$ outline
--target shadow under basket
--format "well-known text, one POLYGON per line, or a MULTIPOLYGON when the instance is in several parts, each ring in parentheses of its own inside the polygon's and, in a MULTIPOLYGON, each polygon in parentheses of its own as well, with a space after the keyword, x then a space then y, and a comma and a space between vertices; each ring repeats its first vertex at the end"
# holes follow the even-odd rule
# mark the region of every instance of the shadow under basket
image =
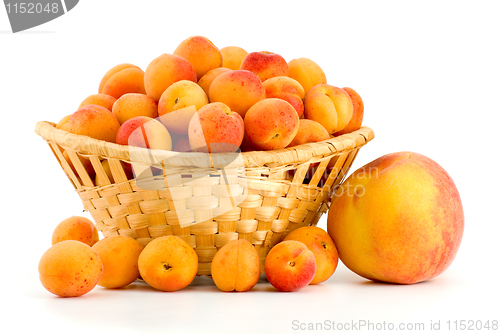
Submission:
POLYGON ((122 235, 134 238, 143 245, 160 236, 173 235, 178 236, 194 248, 199 258, 198 275, 210 275, 211 262, 218 249, 230 241, 238 239, 246 239, 256 247, 261 261, 261 272, 267 252, 291 231, 302 226, 316 225, 322 214, 327 212, 333 194, 346 176, 360 148, 375 137, 373 131, 368 127, 318 143, 310 143, 280 150, 209 154, 205 153, 182 153, 125 146, 98 140, 57 129, 54 123, 41 121, 37 123, 35 131, 46 141, 80 197, 85 210, 91 214, 99 231, 105 236, 122 235))

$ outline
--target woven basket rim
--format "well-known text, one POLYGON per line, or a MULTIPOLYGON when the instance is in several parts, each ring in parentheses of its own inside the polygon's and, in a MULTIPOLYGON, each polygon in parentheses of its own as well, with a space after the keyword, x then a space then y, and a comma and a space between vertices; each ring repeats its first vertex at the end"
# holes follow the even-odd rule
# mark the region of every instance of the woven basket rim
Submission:
POLYGON ((38 121, 34 131, 46 141, 58 143, 63 148, 77 151, 82 154, 103 156, 109 158, 114 158, 124 161, 148 165, 159 166, 163 165, 171 167, 188 167, 209 168, 214 167, 214 161, 218 161, 225 166, 231 166, 233 161, 237 161, 233 166, 255 167, 272 165, 276 167, 291 164, 301 164, 309 161, 314 157, 326 157, 363 146, 375 137, 372 129, 366 126, 362 126, 359 130, 320 142, 304 144, 284 149, 268 151, 255 151, 236 153, 221 153, 177 152, 173 151, 157 150, 122 145, 95 139, 82 135, 73 134, 55 127, 56 123, 45 121, 38 121), (238 159, 234 159, 237 154, 238 159))

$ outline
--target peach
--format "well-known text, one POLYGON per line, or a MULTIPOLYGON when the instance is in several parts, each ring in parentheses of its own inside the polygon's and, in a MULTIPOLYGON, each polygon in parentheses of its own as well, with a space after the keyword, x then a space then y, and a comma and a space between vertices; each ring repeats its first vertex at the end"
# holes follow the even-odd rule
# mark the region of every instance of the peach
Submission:
POLYGON ((97 253, 103 264, 103 272, 102 276, 97 284, 106 288, 122 288, 134 282, 139 276, 138 262, 139 256, 144 247, 135 239, 125 236, 118 235, 114 236, 109 236, 96 243, 92 248, 97 253))
POLYGON ((126 145, 154 149, 171 150, 172 146, 172 143, 170 135, 168 131, 163 124, 156 120, 145 116, 139 116, 131 119, 122 124, 116 136, 116 143, 122 145, 126 145))
POLYGON ((113 106, 116 101, 116 99, 112 96, 100 93, 98 94, 93 94, 84 99, 79 106, 78 110, 79 109, 87 105, 99 105, 111 111, 113 106))
POLYGON ((291 78, 284 76, 277 76, 269 79, 263 82, 266 92, 266 98, 279 98, 284 100, 288 102, 295 108, 297 112, 299 117, 301 117, 304 111, 303 98, 304 100, 305 94, 303 87, 297 81, 291 78))
POLYGON ((102 93, 102 91, 106 83, 110 77, 122 70, 128 68, 134 68, 139 69, 139 67, 135 65, 127 63, 122 63, 124 64, 119 64, 107 71, 101 80, 99 86, 98 93, 102 93))
POLYGON ((228 68, 232 70, 239 70, 241 65, 242 61, 248 53, 247 51, 240 47, 234 46, 228 46, 220 49, 223 58, 223 62, 222 67, 228 68))
POLYGON ((308 249, 312 251, 315 257, 316 263, 316 273, 310 283, 311 285, 320 283, 325 281, 332 276, 336 269, 338 264, 338 253, 336 247, 328 233, 324 230, 316 226, 305 226, 294 230, 287 235, 283 240, 294 240, 299 241, 306 245, 308 249))
POLYGON ((155 100, 147 95, 144 94, 132 93, 122 95, 113 106, 112 111, 115 116, 121 124, 132 118, 139 116, 144 116, 152 118, 158 118, 158 106, 155 100))
POLYGON ((57 123, 56 128, 58 129, 62 129, 63 126, 65 126, 65 123, 66 125, 71 115, 67 115, 65 116, 57 123))
POLYGON ((202 88, 192 81, 186 80, 182 80, 174 83, 164 91, 158 103, 158 109, 159 119, 169 131, 181 134, 187 134, 190 120, 200 108, 208 104, 208 99, 202 88))
POLYGON ((304 111, 305 118, 316 121, 325 127, 329 134, 333 134, 342 130, 349 122, 353 114, 353 104, 351 98, 345 91, 340 88, 325 84, 321 84, 315 86, 309 90, 305 97, 304 103, 305 113, 304 111))
POLYGON ((250 107, 256 103, 266 98, 266 94, 264 86, 258 76, 252 72, 241 70, 235 70, 222 73, 213 80, 209 90, 209 98, 210 102, 221 102, 225 104, 233 111, 237 112, 243 118, 250 107))
POLYGON ((56 227, 53 232, 52 237, 52 245, 67 240, 73 240, 82 242, 90 246, 92 246, 99 241, 99 235, 97 230, 94 224, 88 219, 84 217, 76 216, 72 216, 61 221, 56 227))
POLYGON ((40 259, 38 268, 40 281, 45 288, 50 292, 61 297, 77 297, 85 294, 89 292, 96 286, 102 275, 103 271, 103 265, 97 253, 88 245, 78 241, 72 240, 67 240, 56 244, 49 248, 40 259))
POLYGON ((239 114, 233 111, 223 103, 215 102, 202 107, 191 120, 188 133, 190 146, 193 151, 214 153, 225 152, 236 152, 241 144, 244 136, 244 124, 243 120, 239 114))
POLYGON ((400 152, 385 155, 358 169, 348 177, 334 195, 328 216, 327 229, 337 247, 340 259, 349 269, 361 276, 370 280, 404 284, 411 284, 427 280, 440 274, 450 266, 458 251, 464 230, 464 213, 458 190, 448 173, 439 164, 427 157, 413 152, 400 152))
POLYGON ((260 52, 252 52, 246 55, 242 61, 240 66, 240 70, 247 70, 252 72, 256 74, 260 79, 263 82, 273 77, 282 76, 288 76, 289 70, 288 64, 284 58, 278 54, 276 54, 271 52, 264 51, 260 52))
POLYGON ((179 44, 173 53, 175 55, 182 57, 190 62, 194 67, 198 80, 209 71, 215 68, 221 67, 223 63, 222 55, 219 49, 208 39, 202 36, 193 36, 186 39, 179 44))
POLYGON ((160 101, 159 100, 165 90, 173 83, 182 80, 189 80, 197 83, 197 78, 195 70, 192 64, 184 58, 170 54, 162 54, 151 62, 146 69, 144 77, 144 82, 146 93, 156 101, 160 101))
POLYGON ((312 142, 319 142, 325 140, 330 139, 330 136, 325 128, 318 122, 307 119, 299 119, 299 128, 297 133, 293 139, 287 147, 291 147, 312 142))
POLYGON ((111 142, 115 142, 117 132, 120 127, 120 123, 112 113, 112 112, 102 106, 94 105, 87 105, 78 110, 71 115, 64 128, 69 132, 80 135, 88 136, 95 139, 111 142))
POLYGON ((335 134, 337 136, 355 131, 360 129, 363 120, 364 112, 364 105, 361 97, 353 88, 345 87, 341 89, 343 89, 351 98, 353 105, 353 114, 348 124, 344 128, 344 129, 340 131, 335 134))
POLYGON ((138 262, 140 275, 149 285, 158 290, 165 291, 177 291, 189 285, 193 280, 197 273, 198 267, 198 256, 192 247, 179 237, 170 235, 156 238, 146 245, 139 257, 138 262))
POLYGON ((299 58, 291 60, 288 64, 289 68, 289 72, 288 76, 294 79, 299 82, 304 89, 306 95, 310 89, 315 86, 319 84, 326 84, 327 82, 326 76, 321 67, 311 60, 307 58, 299 58))
POLYGON ((249 109, 244 118, 245 134, 253 145, 262 150, 273 150, 283 148, 290 144, 297 133, 299 128, 299 118, 295 109, 291 104, 281 99, 273 98, 269 98, 258 102, 249 109))
POLYGON ((117 99, 123 95, 129 93, 134 93, 145 94, 146 92, 144 84, 144 73, 141 69, 134 67, 129 67, 131 68, 126 68, 116 73, 109 78, 103 88, 102 91, 103 94, 110 95, 117 99))
POLYGON ((287 240, 276 244, 269 252, 265 260, 264 266, 266 277, 273 287, 281 291, 289 292, 296 291, 310 284, 316 273, 316 260, 313 252, 308 249, 306 245, 299 241, 291 240, 287 240))
POLYGON ((225 292, 234 291, 242 292, 251 290, 258 282, 260 275, 260 264, 258 252, 250 242, 244 239, 240 239, 231 241, 219 249, 212 260, 211 267, 211 274, 215 284, 220 290, 225 292))
POLYGON ((204 76, 199 79, 197 83, 204 91, 207 96, 209 95, 209 89, 214 79, 221 74, 225 72, 232 71, 229 69, 224 67, 220 67, 209 71, 204 76))

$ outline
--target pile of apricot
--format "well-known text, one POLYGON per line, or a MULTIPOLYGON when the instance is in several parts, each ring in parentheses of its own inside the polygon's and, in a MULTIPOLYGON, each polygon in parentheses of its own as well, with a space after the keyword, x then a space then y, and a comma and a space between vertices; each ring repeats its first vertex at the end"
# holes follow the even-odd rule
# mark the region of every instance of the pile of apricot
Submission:
MULTIPOLYGON (((53 231, 52 246, 44 254, 39 263, 40 282, 49 292, 62 297, 76 297, 88 293, 98 285, 110 289, 119 289, 135 282, 140 278, 152 287, 161 291, 177 291, 189 285, 197 275, 198 267, 198 257, 196 252, 189 244, 179 237, 171 235, 155 238, 144 247, 135 239, 125 236, 108 236, 101 240, 93 223, 85 217, 74 216, 62 221, 53 231)), ((335 272, 338 262, 337 250, 330 236, 321 228, 311 226, 297 229, 288 234, 285 239, 271 249, 265 261, 265 274, 270 284, 280 291, 295 291, 311 284, 318 284, 328 279, 335 272)), ((214 256, 211 266, 211 276, 218 289, 226 292, 235 291, 242 292, 251 290, 258 282, 261 275, 259 256, 254 246, 244 239, 230 241, 220 248, 214 256)))

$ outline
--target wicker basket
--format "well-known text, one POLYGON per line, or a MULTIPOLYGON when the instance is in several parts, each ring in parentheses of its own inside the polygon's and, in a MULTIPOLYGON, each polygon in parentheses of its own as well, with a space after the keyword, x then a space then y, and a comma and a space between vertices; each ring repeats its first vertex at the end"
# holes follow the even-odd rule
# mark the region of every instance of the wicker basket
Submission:
POLYGON ((299 227, 317 224, 320 216, 328 210, 332 194, 346 175, 360 148, 375 137, 373 131, 368 127, 318 143, 311 143, 281 150, 248 152, 229 154, 181 153, 124 146, 97 140, 56 129, 54 123, 38 121, 35 131, 48 142, 55 156, 81 198, 85 210, 89 211, 95 221, 97 229, 105 236, 122 235, 133 237, 145 245, 154 238, 166 235, 175 235, 183 239, 195 249, 199 259, 198 275, 210 275, 211 261, 218 249, 231 240, 246 239, 255 246, 260 256, 262 270, 265 258, 270 248, 283 239, 287 233, 299 227), (127 163, 132 163, 135 171, 141 171, 136 178, 128 176, 127 163), (106 160, 112 175, 111 182, 102 165, 106 160), (82 163, 82 157, 90 160, 90 169, 82 163), (96 186, 96 177, 100 180, 100 186, 96 186))

